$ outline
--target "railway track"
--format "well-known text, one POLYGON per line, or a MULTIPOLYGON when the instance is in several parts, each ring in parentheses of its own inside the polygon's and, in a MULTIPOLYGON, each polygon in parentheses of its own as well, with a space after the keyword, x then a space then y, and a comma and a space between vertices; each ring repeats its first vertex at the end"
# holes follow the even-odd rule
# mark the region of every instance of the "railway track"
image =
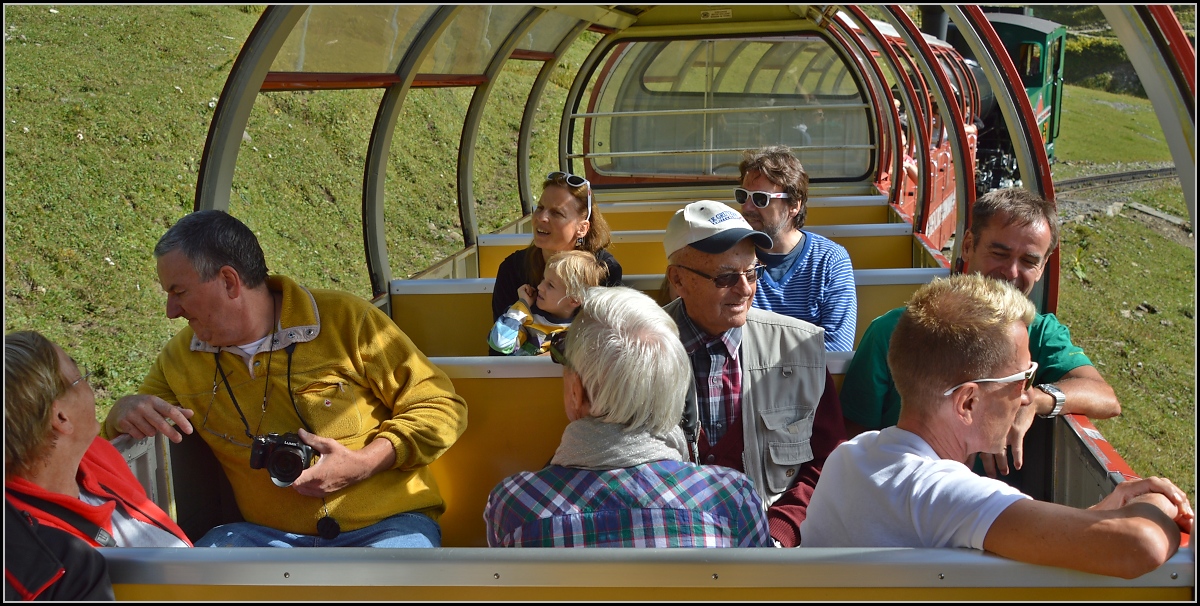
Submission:
MULTIPOLYGON (((1112 185, 1129 184, 1156 180, 1176 178, 1176 169, 1171 168, 1130 171, 1064 180, 1054 184, 1057 200, 1061 208, 1062 204, 1080 204, 1067 198, 1068 194, 1090 190, 1112 185)), ((1192 231, 1191 223, 1186 219, 1172 215, 1133 201, 1126 201, 1116 206, 1132 209, 1174 224, 1188 232, 1192 231)), ((1067 211, 1068 216, 1075 211, 1067 211)))
POLYGON ((1099 175, 1062 180, 1054 183, 1055 192, 1078 191, 1092 189, 1109 185, 1171 178, 1175 178, 1177 174, 1175 167, 1160 169, 1149 169, 1099 175))

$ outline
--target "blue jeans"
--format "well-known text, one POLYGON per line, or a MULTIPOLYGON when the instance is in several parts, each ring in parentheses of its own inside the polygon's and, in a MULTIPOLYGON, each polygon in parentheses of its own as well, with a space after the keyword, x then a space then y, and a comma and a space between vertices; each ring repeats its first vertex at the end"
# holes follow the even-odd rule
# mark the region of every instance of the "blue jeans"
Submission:
POLYGON ((194 547, 355 547, 402 548, 440 547, 441 534, 439 524, 426 515, 419 513, 401 513, 385 519, 375 524, 353 531, 343 531, 334 539, 328 540, 319 536, 290 533, 247 522, 230 523, 215 527, 194 543, 194 547))

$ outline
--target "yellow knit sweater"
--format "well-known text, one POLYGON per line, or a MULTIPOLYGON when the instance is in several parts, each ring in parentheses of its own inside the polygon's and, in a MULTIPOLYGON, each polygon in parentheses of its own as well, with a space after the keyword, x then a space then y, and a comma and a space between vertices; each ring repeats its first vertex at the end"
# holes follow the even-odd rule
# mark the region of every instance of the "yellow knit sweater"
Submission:
MULTIPOLYGON (((446 507, 427 465, 448 449, 467 427, 466 405, 445 373, 432 364, 391 319, 369 302, 344 292, 304 288, 285 276, 270 276, 267 287, 283 295, 279 326, 271 347, 264 347, 252 358, 253 375, 242 357, 226 350, 216 354, 253 435, 294 432, 303 427, 357 451, 376 438, 391 441, 396 454, 394 467, 325 497, 329 513, 345 531, 356 530, 401 512, 424 512, 436 520, 446 507), (289 365, 286 347, 296 344, 289 365), (264 391, 269 394, 265 414, 262 409, 264 391), (289 377, 296 408, 289 397, 289 377), (296 415, 299 408, 307 427, 296 415)), ((321 499, 298 495, 294 489, 275 487, 265 469, 250 469, 247 431, 216 368, 215 348, 196 339, 189 326, 168 341, 139 391, 196 411, 190 422, 212 449, 230 481, 241 513, 246 521, 289 532, 315 535, 317 520, 326 514, 321 499)))

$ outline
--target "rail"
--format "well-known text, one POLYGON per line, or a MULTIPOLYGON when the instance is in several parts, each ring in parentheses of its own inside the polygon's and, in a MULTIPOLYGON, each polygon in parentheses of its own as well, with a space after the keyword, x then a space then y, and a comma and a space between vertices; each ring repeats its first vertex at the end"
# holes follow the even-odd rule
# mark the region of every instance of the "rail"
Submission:
POLYGON ((1168 168, 1129 171, 1069 179, 1056 182, 1054 186, 1057 192, 1086 190, 1114 184, 1127 183, 1173 178, 1177 177, 1177 170, 1173 167, 1168 168))

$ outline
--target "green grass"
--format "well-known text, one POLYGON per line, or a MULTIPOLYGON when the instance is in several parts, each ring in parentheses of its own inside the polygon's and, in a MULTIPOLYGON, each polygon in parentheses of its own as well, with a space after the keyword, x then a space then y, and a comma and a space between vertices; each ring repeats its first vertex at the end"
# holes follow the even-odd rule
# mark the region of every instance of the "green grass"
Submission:
MULTIPOLYGON (((236 55, 258 17, 261 6, 5 6, 5 331, 36 328, 93 368, 101 419, 116 397, 134 392, 163 344, 184 322, 167 320, 150 250, 163 231, 192 208, 199 162, 213 109, 236 55)), ((1139 473, 1168 475, 1194 494, 1195 322, 1181 310, 1194 311, 1195 264, 1191 251, 1147 231, 1130 218, 1114 217, 1064 232, 1060 315, 1119 393, 1126 412, 1099 426, 1139 473), (1151 301, 1159 313, 1125 318, 1142 301, 1151 301), (1081 282, 1067 265, 1076 258, 1088 282, 1081 282)), ((302 283, 369 296, 360 222, 362 162, 380 91, 263 94, 255 105, 239 157, 230 210, 259 233, 271 271, 297 277, 302 283)), ((461 118, 470 100, 468 89, 412 90, 396 127, 386 177, 389 261, 393 277, 406 277, 462 246, 454 178, 461 118)), ((1172 162, 1149 101, 1067 86, 1063 129, 1053 174, 1060 179, 1172 162)), ((474 182, 481 234, 496 229, 519 215, 513 131, 539 64, 514 60, 500 75, 485 111, 474 182)), ((534 177, 556 168, 557 128, 568 79, 556 76, 539 111, 532 151, 534 177)), ((1120 196, 1187 217, 1178 183, 1142 188, 1120 196)), ((589 44, 575 46, 565 62, 578 66, 589 44)))
POLYGON ((1071 327, 1073 340, 1082 347, 1115 390, 1123 409, 1119 417, 1094 423, 1135 471, 1144 476, 1157 475, 1170 478, 1191 496, 1195 494, 1196 409, 1195 404, 1195 261, 1192 251, 1132 219, 1118 216, 1067 225, 1062 236, 1061 256, 1063 263, 1058 316, 1071 327), (1082 275, 1070 270, 1076 263, 1082 267, 1082 275))
POLYGON ((1148 100, 1068 85, 1064 90, 1062 128, 1055 146, 1058 163, 1053 171, 1056 180, 1111 171, 1132 170, 1146 163, 1171 163, 1172 159, 1163 132, 1153 108, 1148 100), (1106 170, 1097 171, 1098 165, 1106 170))
MULTIPOLYGON (((7 6, 5 10, 5 330, 38 329, 92 368, 101 418, 116 398, 135 391, 164 341, 184 324, 166 319, 151 249, 166 228, 192 209, 200 158, 216 99, 261 9, 226 6, 7 6)), ((363 157, 380 90, 263 94, 250 115, 233 182, 230 210, 259 234, 270 269, 312 286, 341 289, 369 298, 371 291, 362 250, 361 191, 363 157)), ((461 119, 471 94, 467 89, 412 90, 397 125, 386 177, 388 240, 392 277, 406 277, 462 246, 454 182, 461 119)), ((516 61, 499 75, 484 117, 484 142, 475 161, 480 231, 490 232, 519 216, 512 130, 539 64, 516 61)), ((555 77, 540 108, 531 152, 535 176, 556 169, 557 120, 569 81, 555 77)), ((575 47, 565 60, 579 64, 587 43, 575 47)))
MULTIPOLYGON (((1058 317, 1071 328, 1073 340, 1082 347, 1115 391, 1124 409, 1119 417, 1094 423, 1138 474, 1168 476, 1190 495, 1196 495, 1196 339, 1195 312, 1196 270, 1195 251, 1138 222, 1134 209, 1115 216, 1104 216, 1064 224, 1060 252, 1061 277, 1058 317), (1137 309, 1144 303, 1153 313, 1137 309)), ((1064 121, 1053 172, 1056 179, 1173 165, 1162 131, 1149 100, 1068 86, 1064 96, 1064 121)), ((1102 206, 1135 201, 1185 219, 1189 216, 1178 180, 1165 180, 1134 187, 1123 186, 1068 193, 1071 199, 1092 199, 1102 206)))

